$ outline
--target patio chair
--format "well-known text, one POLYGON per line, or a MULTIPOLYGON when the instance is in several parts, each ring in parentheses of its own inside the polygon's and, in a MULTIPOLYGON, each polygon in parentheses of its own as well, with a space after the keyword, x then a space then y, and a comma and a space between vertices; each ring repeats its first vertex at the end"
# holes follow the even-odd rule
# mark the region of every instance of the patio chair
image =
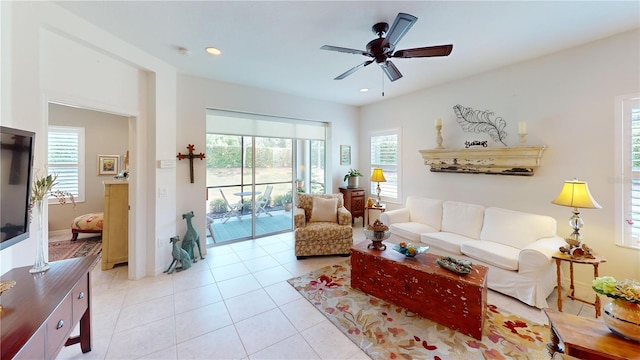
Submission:
POLYGON ((258 217, 263 213, 271 216, 273 215, 269 212, 267 207, 270 203, 271 199, 270 199, 273 188, 272 186, 266 186, 265 192, 264 193, 262 197, 257 201, 256 206, 256 217, 258 217))
POLYGON ((206 224, 209 234, 206 235, 206 237, 211 237, 214 244, 216 243, 216 241, 212 226, 213 222, 214 222, 214 218, 208 215, 206 215, 206 224))
POLYGON ((232 216, 235 216, 239 221, 243 221, 242 220, 241 212, 243 208, 243 204, 241 202, 235 203, 229 203, 222 189, 219 189, 223 199, 226 205, 227 210, 228 210, 224 217, 223 224, 227 222, 232 216))

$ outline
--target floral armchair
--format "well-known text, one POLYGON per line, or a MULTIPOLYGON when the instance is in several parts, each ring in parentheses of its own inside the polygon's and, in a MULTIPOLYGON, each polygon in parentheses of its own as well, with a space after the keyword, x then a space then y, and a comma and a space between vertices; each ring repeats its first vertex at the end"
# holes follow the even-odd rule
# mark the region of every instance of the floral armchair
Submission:
POLYGON ((295 254, 298 259, 319 255, 338 255, 349 256, 353 241, 352 220, 351 213, 345 208, 342 194, 308 194, 298 193, 294 213, 294 222, 295 254))

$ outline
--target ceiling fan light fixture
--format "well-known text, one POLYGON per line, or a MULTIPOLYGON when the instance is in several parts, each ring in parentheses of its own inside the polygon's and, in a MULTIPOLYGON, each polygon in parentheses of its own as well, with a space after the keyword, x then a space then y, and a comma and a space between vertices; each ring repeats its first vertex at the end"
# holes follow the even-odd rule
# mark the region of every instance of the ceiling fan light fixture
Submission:
POLYGON ((205 48, 205 50, 208 54, 215 55, 220 55, 222 51, 214 47, 209 47, 205 48))

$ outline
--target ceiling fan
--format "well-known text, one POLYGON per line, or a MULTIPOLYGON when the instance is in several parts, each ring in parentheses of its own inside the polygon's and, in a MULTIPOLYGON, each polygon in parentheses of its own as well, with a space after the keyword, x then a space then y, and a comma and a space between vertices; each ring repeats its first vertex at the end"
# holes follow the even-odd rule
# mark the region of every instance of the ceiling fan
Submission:
POLYGON ((363 63, 352 68, 333 79, 340 80, 345 78, 360 69, 369 65, 375 61, 379 65, 390 80, 393 81, 400 79, 402 75, 395 65, 390 60, 390 58, 415 58, 426 57, 447 56, 452 52, 453 44, 399 50, 394 52, 396 45, 413 25, 417 21, 417 17, 404 13, 399 13, 390 28, 388 23, 381 22, 372 26, 372 31, 379 36, 367 44, 366 51, 327 45, 322 46, 321 49, 368 56, 373 60, 368 60, 363 63))

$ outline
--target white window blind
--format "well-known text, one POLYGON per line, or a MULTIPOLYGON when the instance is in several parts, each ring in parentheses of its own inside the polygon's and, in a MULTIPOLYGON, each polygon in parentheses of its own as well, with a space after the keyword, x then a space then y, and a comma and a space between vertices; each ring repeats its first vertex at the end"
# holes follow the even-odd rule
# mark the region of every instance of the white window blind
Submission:
MULTIPOLYGON (((382 168, 386 182, 380 183, 381 192, 380 196, 383 201, 396 202, 401 202, 400 186, 399 188, 401 171, 399 165, 400 153, 400 131, 397 129, 377 132, 372 132, 370 136, 370 164, 371 168, 369 174, 373 173, 373 168, 377 167, 382 168)), ((375 195, 378 182, 370 182, 370 193, 375 195)))
MULTIPOLYGON (((48 174, 57 174, 57 185, 52 189, 72 193, 76 201, 84 201, 84 128, 61 126, 49 126, 48 139, 48 174)), ((57 203, 56 198, 50 197, 50 203, 57 203)))
POLYGON ((625 246, 636 248, 640 248, 640 98, 636 97, 629 97, 617 100, 618 114, 618 121, 620 121, 622 131, 618 133, 623 137, 620 142, 622 150, 621 153, 620 180, 617 185, 622 190, 618 192, 620 198, 622 213, 617 212, 616 218, 619 223, 622 230, 620 235, 616 237, 619 244, 625 246))

